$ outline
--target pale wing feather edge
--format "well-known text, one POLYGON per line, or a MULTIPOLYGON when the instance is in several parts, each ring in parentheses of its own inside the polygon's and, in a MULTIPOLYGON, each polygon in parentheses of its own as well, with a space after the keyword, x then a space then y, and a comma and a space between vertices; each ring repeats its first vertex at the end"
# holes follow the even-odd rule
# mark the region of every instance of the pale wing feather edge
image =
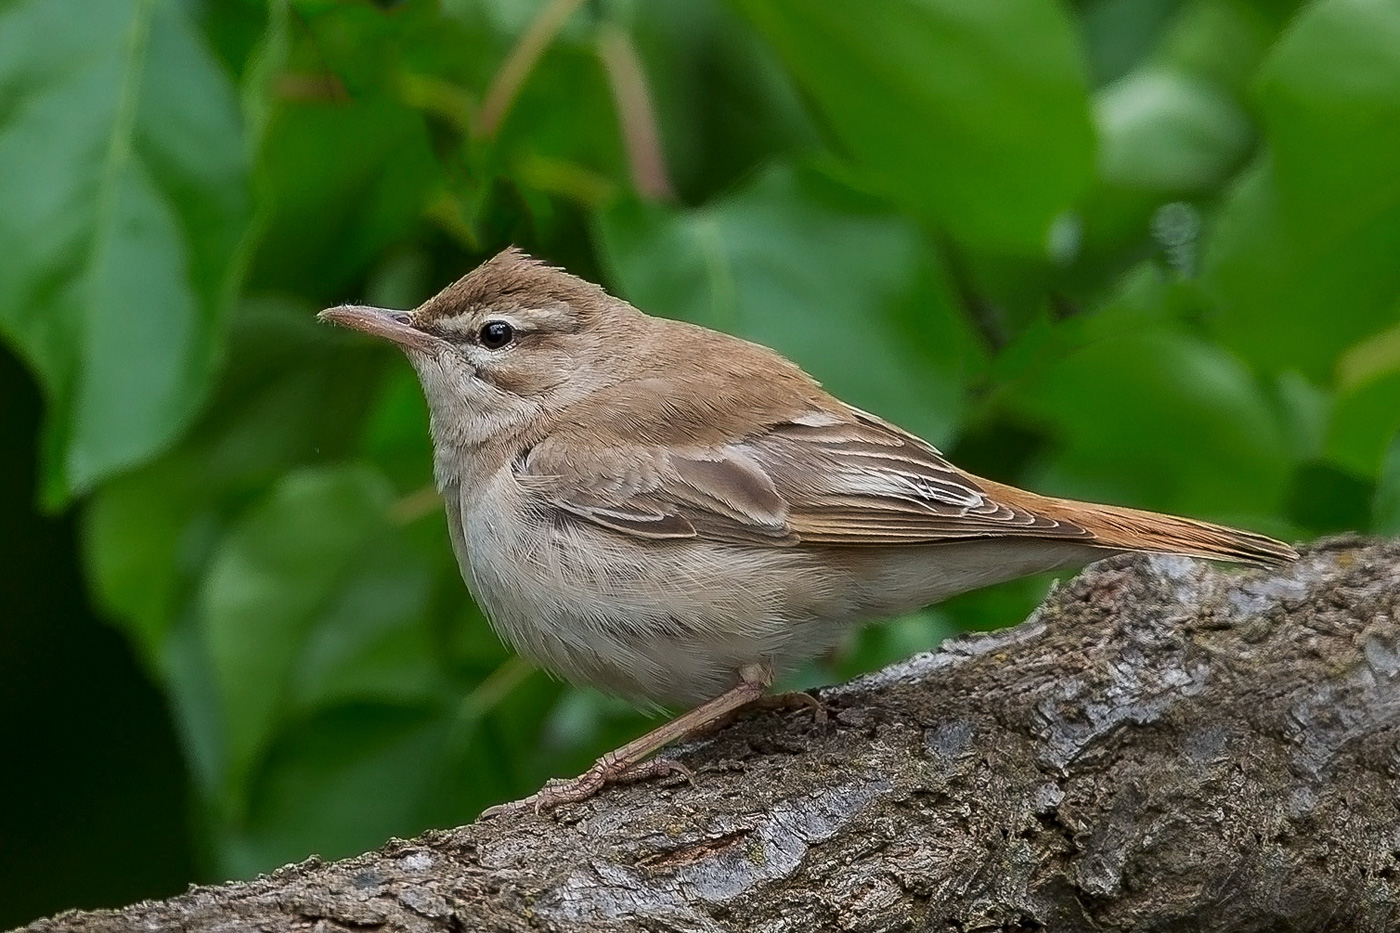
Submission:
POLYGON ((814 424, 799 418, 773 425, 768 430, 718 448, 673 450, 654 446, 594 448, 583 455, 546 442, 515 461, 518 481, 561 514, 632 535, 654 539, 703 537, 740 544, 853 546, 928 543, 967 538, 1011 535, 1084 540, 1094 536, 1078 525, 995 500, 978 482, 949 463, 935 448, 894 426, 852 408, 851 419, 814 424))

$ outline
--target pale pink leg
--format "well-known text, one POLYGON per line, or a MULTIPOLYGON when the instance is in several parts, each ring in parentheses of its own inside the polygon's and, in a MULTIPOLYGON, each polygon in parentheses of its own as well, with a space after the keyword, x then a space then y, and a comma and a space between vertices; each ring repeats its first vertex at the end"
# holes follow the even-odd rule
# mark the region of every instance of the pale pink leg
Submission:
POLYGON ((671 773, 679 773, 691 778, 690 771, 677 762, 666 759, 645 760, 668 744, 695 734, 761 697, 771 683, 771 670, 753 664, 741 670, 739 684, 717 697, 673 719, 627 744, 603 755, 584 773, 571 780, 552 781, 533 796, 522 800, 489 808, 481 814, 485 818, 531 806, 538 812, 563 804, 588 799, 609 784, 632 782, 671 773))

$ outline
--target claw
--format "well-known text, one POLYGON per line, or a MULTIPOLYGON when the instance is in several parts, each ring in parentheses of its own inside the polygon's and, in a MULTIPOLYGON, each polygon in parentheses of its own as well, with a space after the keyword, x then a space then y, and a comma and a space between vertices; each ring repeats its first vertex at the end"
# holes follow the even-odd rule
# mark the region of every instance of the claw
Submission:
MULTIPOLYGON (((772 679, 767 667, 746 667, 739 671, 739 682, 726 692, 623 746, 600 757, 591 768, 573 780, 551 780, 535 794, 522 800, 490 807, 480 815, 483 820, 532 808, 538 814, 562 804, 587 800, 609 784, 631 783, 669 774, 680 774, 694 786, 695 778, 690 769, 671 759, 649 757, 671 742, 697 734, 761 696, 772 679)), ((799 700, 777 700, 780 705, 817 708, 819 720, 826 718, 821 704, 810 696, 801 695, 799 700)))
POLYGON ((759 708, 793 712, 810 711, 816 724, 825 724, 829 718, 828 711, 820 700, 808 693, 800 691, 791 691, 782 693, 760 697, 751 704, 759 708))
POLYGON ((563 804, 580 802, 590 798, 609 785, 630 784, 670 775, 680 775, 692 786, 696 785, 694 773, 686 766, 670 758, 659 758, 628 766, 618 762, 594 766, 574 779, 551 779, 536 793, 523 799, 490 807, 481 813, 479 819, 489 819, 520 812, 528 809, 538 816, 563 804))

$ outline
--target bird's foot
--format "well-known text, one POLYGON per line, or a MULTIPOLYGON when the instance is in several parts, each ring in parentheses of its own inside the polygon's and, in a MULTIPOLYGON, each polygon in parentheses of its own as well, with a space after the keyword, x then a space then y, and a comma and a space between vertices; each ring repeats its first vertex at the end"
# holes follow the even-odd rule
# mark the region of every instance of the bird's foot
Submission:
POLYGON ((752 702, 750 708, 795 712, 810 711, 814 722, 823 725, 829 718, 828 711, 820 700, 808 693, 800 691, 789 691, 776 694, 762 696, 752 702))
POLYGON ((629 784, 678 773, 694 786, 694 773, 678 761, 667 758, 655 758, 635 764, 600 759, 588 770, 573 779, 551 779, 536 793, 523 799, 491 807, 481 813, 482 819, 531 810, 537 815, 565 804, 581 802, 592 797, 609 785, 629 784))
POLYGON ((745 713, 751 710, 768 710, 780 712, 811 712, 814 722, 819 725, 827 722, 829 718, 826 708, 817 698, 801 691, 791 691, 783 693, 756 697, 744 706, 733 710, 696 731, 696 735, 710 736, 731 726, 745 713))
POLYGON ((538 813, 562 804, 588 799, 609 784, 630 783, 669 774, 681 774, 694 785, 694 778, 690 770, 672 759, 651 757, 670 743, 700 734, 708 727, 761 696, 771 681, 771 674, 765 667, 747 666, 739 672, 739 682, 722 694, 660 726, 619 748, 600 757, 590 769, 572 780, 551 782, 535 794, 521 801, 490 808, 481 815, 490 817, 531 808, 538 813))

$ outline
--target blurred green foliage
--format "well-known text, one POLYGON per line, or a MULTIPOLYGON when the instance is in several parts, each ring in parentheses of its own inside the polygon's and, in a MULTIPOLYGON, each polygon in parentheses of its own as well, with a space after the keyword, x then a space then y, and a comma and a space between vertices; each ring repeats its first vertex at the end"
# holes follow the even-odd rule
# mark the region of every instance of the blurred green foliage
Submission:
MULTIPOLYGON (((410 307, 509 242, 599 280, 652 313, 698 321, 778 347, 847 399, 922 433, 969 469, 1046 491, 1199 515, 1295 538, 1346 528, 1400 533, 1400 7, 1391 0, 980 0, 402 0, 84 0, 0 0, 0 330, 46 392, 41 494, 48 508, 80 510, 91 593, 167 695, 195 785, 197 831, 211 877, 249 874, 313 852, 338 857, 429 826, 455 823, 587 761, 644 724, 621 704, 556 684, 509 656, 465 595, 431 488, 426 416, 411 371, 391 350, 312 323, 315 309, 348 299, 410 307)), ((1044 588, 1043 579, 970 596, 865 634, 808 680, 847 675, 933 645, 956 630, 1016 622, 1044 588)))

